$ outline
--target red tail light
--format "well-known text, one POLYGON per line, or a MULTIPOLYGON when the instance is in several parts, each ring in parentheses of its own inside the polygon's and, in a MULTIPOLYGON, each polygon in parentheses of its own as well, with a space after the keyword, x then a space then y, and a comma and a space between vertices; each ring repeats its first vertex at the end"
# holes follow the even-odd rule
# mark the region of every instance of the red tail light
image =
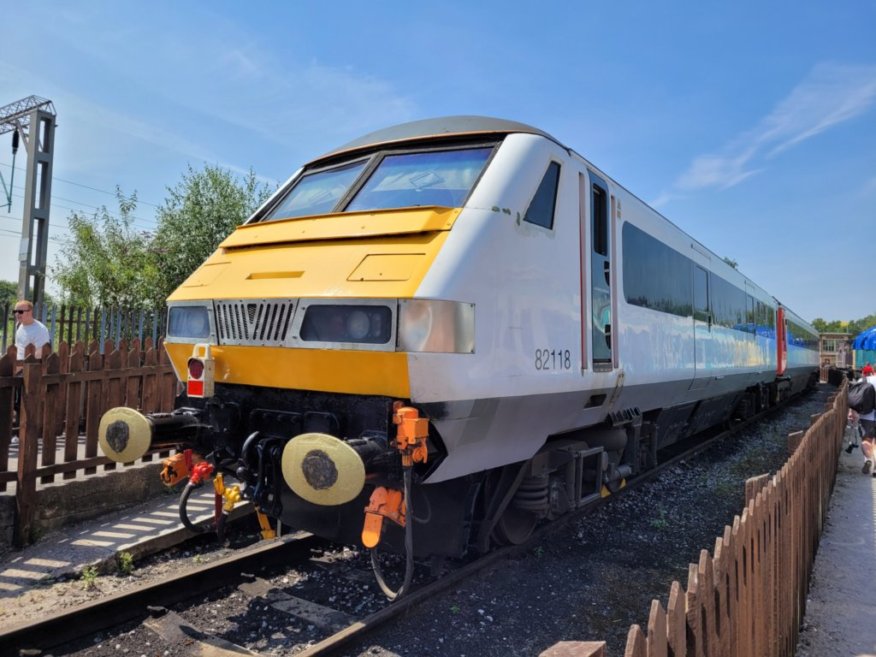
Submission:
POLYGON ((192 355, 187 362, 187 377, 186 386, 188 397, 205 398, 212 397, 214 393, 214 362, 210 353, 210 345, 198 343, 194 346, 192 355))
POLYGON ((202 361, 198 359, 193 359, 188 360, 188 371, 190 379, 200 379, 203 375, 204 369, 204 365, 202 361))

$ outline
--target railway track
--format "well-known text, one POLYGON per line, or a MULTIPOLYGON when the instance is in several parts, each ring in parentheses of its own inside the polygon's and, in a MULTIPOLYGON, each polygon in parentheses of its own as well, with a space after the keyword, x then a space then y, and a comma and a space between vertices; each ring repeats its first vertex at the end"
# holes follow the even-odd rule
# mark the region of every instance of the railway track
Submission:
MULTIPOLYGON (((140 623, 158 636, 166 644, 185 645, 187 652, 179 654, 199 654, 214 657, 236 654, 258 654, 243 646, 233 644, 206 628, 198 627, 181 613, 169 610, 173 605, 235 587, 238 594, 318 628, 322 634, 321 638, 296 651, 296 655, 314 656, 331 653, 352 640, 358 638, 498 562, 524 553, 548 536, 602 504, 604 500, 595 500, 590 506, 539 527, 525 544, 497 549, 481 558, 453 569, 443 576, 421 580, 409 594, 392 604, 386 603, 371 613, 354 614, 282 591, 259 575, 271 569, 296 567, 312 560, 313 553, 324 548, 326 543, 309 535, 294 535, 258 544, 208 565, 197 567, 171 580, 145 586, 131 592, 112 596, 36 622, 15 626, 0 633, 0 654, 38 655, 45 649, 80 642, 87 637, 127 623, 140 623)), ((725 431, 717 432, 667 459, 661 466, 630 482, 630 489, 652 479, 665 469, 706 449, 715 441, 741 431, 763 419, 762 415, 725 431)))

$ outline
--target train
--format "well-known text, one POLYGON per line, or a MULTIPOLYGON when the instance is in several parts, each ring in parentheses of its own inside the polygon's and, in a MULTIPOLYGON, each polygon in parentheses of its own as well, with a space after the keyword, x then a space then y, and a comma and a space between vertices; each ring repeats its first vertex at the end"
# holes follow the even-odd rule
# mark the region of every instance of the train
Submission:
POLYGON ((656 466, 666 448, 782 403, 817 382, 818 333, 801 317, 569 147, 540 129, 502 118, 459 116, 414 121, 368 134, 303 165, 169 297, 165 349, 185 390, 172 413, 146 416, 133 409, 112 409, 101 420, 100 443, 107 457, 126 462, 162 445, 174 445, 240 482, 240 496, 276 522, 335 541, 417 557, 459 557, 526 541, 541 520, 558 517, 622 488, 630 478, 656 466))

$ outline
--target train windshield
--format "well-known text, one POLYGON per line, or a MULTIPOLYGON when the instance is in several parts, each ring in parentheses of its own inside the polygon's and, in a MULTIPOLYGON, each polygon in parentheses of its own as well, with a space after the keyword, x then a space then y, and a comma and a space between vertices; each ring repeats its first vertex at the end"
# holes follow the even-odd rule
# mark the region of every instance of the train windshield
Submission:
POLYGON ((357 161, 303 175, 274 209, 263 220, 282 219, 336 212, 350 212, 423 206, 461 207, 483 170, 494 148, 490 146, 398 153, 381 153, 371 158, 357 161), (366 166, 376 159, 376 166, 366 166))
POLYGON ((280 203, 266 218, 267 220, 312 215, 332 212, 337 204, 350 188, 367 164, 367 159, 329 169, 303 175, 280 203))

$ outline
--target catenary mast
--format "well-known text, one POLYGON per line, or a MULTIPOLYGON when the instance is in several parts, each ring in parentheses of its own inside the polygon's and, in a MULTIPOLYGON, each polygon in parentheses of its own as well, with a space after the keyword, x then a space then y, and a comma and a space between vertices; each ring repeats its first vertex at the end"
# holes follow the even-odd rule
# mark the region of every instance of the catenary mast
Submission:
MULTIPOLYGON (((21 241, 19 252, 20 264, 18 286, 18 298, 29 298, 36 304, 41 304, 44 300, 53 159, 54 136, 56 124, 56 114, 52 101, 36 96, 29 96, 0 108, 0 135, 13 131, 13 154, 17 149, 19 135, 26 147, 27 158, 21 241)), ((9 192, 11 197, 11 180, 9 192)))

